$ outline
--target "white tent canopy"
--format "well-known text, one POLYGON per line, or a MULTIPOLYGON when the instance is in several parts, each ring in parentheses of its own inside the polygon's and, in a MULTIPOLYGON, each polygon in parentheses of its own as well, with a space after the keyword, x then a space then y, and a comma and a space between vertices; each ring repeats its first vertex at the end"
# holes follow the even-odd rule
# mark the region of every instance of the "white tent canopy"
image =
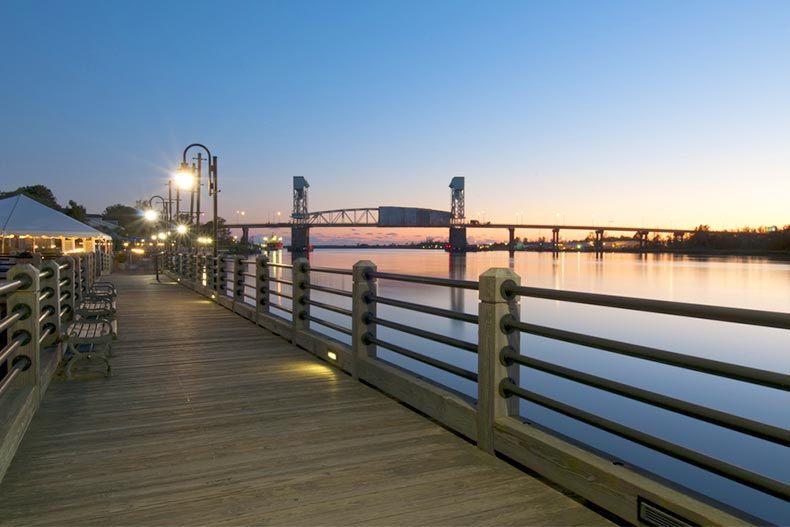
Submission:
MULTIPOLYGON (((0 199, 0 237, 3 241, 2 251, 13 248, 17 239, 21 244, 26 239, 32 239, 32 248, 37 251, 36 238, 60 239, 59 245, 64 253, 73 252, 93 251, 110 243, 113 237, 96 230, 73 218, 46 206, 22 194, 8 198, 0 199)), ((17 250, 22 250, 23 246, 18 246, 17 250)), ((57 247, 50 243, 50 247, 57 247)))
POLYGON ((62 238, 80 238, 87 239, 92 238, 110 240, 110 236, 74 219, 67 215, 46 206, 22 194, 0 200, 0 230, 3 237, 14 235, 18 237, 24 236, 62 238))

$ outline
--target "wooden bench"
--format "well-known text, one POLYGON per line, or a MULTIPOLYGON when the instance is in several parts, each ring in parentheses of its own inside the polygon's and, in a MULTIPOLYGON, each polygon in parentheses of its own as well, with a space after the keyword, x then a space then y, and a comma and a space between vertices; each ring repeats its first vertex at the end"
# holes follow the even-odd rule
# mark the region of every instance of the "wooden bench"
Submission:
POLYGON ((75 315, 81 319, 92 321, 107 321, 112 327, 112 336, 117 339, 118 330, 114 304, 111 300, 104 298, 91 298, 83 301, 79 305, 75 310, 75 315))
POLYGON ((86 319, 72 321, 67 327, 64 338, 67 347, 64 365, 67 379, 71 379, 73 363, 81 359, 90 359, 97 358, 103 360, 106 364, 106 376, 111 376, 111 367, 109 359, 111 355, 111 344, 113 336, 113 327, 107 320, 99 319, 92 320, 86 319))

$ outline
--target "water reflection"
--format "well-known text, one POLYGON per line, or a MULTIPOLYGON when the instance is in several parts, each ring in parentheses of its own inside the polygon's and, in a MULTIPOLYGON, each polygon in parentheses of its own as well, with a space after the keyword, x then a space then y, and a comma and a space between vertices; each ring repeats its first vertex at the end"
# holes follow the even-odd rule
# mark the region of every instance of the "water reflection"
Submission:
MULTIPOLYGON (((466 253, 449 253, 449 278, 456 280, 466 280, 466 253)), ((457 288, 450 288, 450 309, 457 312, 465 312, 464 290, 457 288)))

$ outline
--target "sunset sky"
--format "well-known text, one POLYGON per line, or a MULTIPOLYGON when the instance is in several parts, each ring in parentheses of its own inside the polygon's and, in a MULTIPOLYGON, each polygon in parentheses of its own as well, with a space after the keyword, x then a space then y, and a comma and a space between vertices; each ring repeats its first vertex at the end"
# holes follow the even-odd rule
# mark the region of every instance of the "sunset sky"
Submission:
POLYGON ((38 182, 52 188, 62 205, 72 198, 95 213, 116 202, 128 204, 163 193, 187 143, 202 142, 219 157, 220 215, 233 222, 239 209, 253 222, 290 214, 292 176, 303 176, 310 182, 309 210, 392 205, 450 209, 449 179, 465 175, 467 218, 498 222, 621 224, 689 228, 705 223, 714 228, 790 224, 790 2, 782 1, 387 1, 58 1, 1 0, 0 48, 4 49, 0 102, 0 191, 38 182))

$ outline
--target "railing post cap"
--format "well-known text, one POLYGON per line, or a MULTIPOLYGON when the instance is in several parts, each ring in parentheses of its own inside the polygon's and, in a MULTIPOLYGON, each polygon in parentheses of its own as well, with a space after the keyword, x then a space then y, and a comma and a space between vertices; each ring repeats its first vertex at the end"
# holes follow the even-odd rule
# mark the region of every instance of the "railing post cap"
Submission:
POLYGON ((364 273, 373 271, 374 273, 377 269, 376 264, 371 261, 367 260, 361 260, 354 264, 352 269, 353 275, 354 280, 366 280, 364 273))
POLYGON ((518 285, 521 283, 520 276, 508 268, 491 268, 480 275, 479 280, 479 297, 482 302, 502 302, 506 300, 502 295, 501 290, 502 284, 507 281, 511 281, 518 285))

